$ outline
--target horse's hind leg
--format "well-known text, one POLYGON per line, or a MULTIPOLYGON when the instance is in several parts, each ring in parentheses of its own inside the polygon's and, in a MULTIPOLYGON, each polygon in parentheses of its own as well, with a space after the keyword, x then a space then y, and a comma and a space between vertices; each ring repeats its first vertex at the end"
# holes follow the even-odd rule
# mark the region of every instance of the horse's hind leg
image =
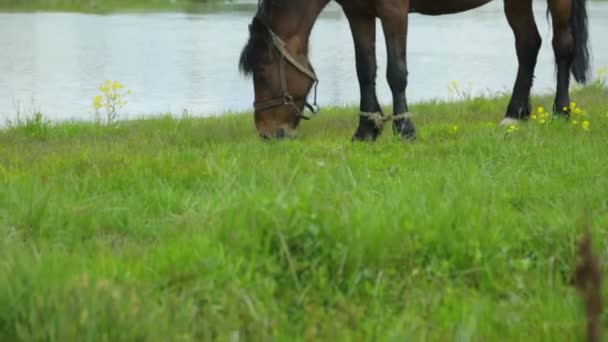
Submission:
POLYGON ((553 46, 557 68, 557 85, 556 96, 554 104, 554 110, 558 113, 567 114, 570 101, 569 94, 570 74, 569 72, 573 57, 573 52, 574 40, 570 25, 572 0, 550 0, 549 6, 552 18, 554 34, 553 41, 553 46))
POLYGON ((361 114, 358 127, 352 139, 356 141, 367 140, 374 140, 381 134, 381 128, 369 117, 374 113, 381 114, 381 109, 377 98, 375 86, 376 85, 377 67, 375 47, 376 34, 375 21, 375 17, 369 17, 353 14, 346 13, 350 25, 354 41, 355 49, 357 74, 360 88, 360 108, 361 114))
POLYGON ((569 95, 570 73, 571 70, 578 82, 585 83, 587 79, 587 74, 589 63, 589 53, 587 47, 587 32, 586 11, 584 1, 574 0, 548 0, 549 7, 552 18, 554 34, 553 41, 553 46, 557 68, 557 85, 556 96, 554 104, 554 111, 560 114, 568 115, 570 111, 569 107, 570 99, 569 95))
POLYGON ((505 11, 507 19, 515 35, 517 56, 519 64, 517 76, 512 95, 507 111, 506 116, 502 123, 503 125, 510 124, 529 117, 531 109, 530 104, 530 94, 538 55, 542 41, 533 15, 532 0, 505 0, 505 11))
POLYGON ((381 14, 381 18, 386 40, 387 52, 387 80, 393 96, 393 114, 395 118, 393 124, 393 130, 403 138, 407 139, 411 139, 415 137, 416 133, 415 127, 409 115, 406 94, 406 90, 408 78, 406 51, 407 44, 408 16, 407 11, 409 6, 407 1, 401 1, 401 7, 396 6, 381 14))

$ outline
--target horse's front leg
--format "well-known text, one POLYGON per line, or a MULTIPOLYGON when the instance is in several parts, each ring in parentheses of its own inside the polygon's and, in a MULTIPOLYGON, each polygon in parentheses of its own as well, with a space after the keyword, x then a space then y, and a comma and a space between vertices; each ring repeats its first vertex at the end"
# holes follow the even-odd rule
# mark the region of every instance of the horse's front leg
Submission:
POLYGON ((393 95, 393 129, 395 133, 400 135, 403 139, 411 139, 415 138, 416 130, 411 118, 408 108, 406 96, 406 91, 408 80, 408 74, 406 53, 407 45, 408 17, 408 10, 409 6, 408 1, 401 1, 399 6, 392 7, 381 16, 382 23, 386 41, 387 51, 387 80, 393 95))
POLYGON ((360 109, 361 113, 358 127, 353 137, 353 141, 370 140, 374 140, 381 134, 381 127, 374 119, 377 115, 381 115, 381 109, 376 94, 375 84, 377 72, 377 67, 375 47, 376 32, 375 25, 375 18, 356 14, 352 14, 346 13, 351 29, 354 41, 356 60, 356 66, 360 90, 360 109))
POLYGON ((519 66, 517 75, 510 102, 507 109, 506 117, 502 120, 501 125, 506 126, 515 124, 520 120, 527 120, 531 113, 530 95, 537 59, 541 46, 542 40, 536 24, 533 12, 533 4, 532 0, 505 0, 504 4, 506 17, 515 37, 517 54, 519 66))

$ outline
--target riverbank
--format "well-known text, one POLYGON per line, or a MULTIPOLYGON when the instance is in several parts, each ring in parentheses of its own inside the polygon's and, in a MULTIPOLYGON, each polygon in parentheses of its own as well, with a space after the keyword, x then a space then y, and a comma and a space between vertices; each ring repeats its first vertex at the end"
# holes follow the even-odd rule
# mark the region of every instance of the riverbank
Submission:
POLYGON ((21 12, 44 11, 95 13, 104 13, 127 12, 157 11, 196 12, 212 9, 223 4, 225 5, 230 3, 230 1, 216 0, 82 0, 78 1, 64 0, 28 0, 24 1, 8 0, 0 0, 0 12, 21 12))
MULTIPOLYGON (((602 237, 608 224, 607 90, 599 85, 574 92, 575 107, 584 109, 577 122, 551 121, 543 113, 517 129, 496 128, 507 102, 506 97, 413 105, 412 109, 422 137, 412 144, 395 139, 388 128, 378 143, 350 143, 357 120, 354 109, 328 109, 312 121, 304 123, 297 141, 263 143, 255 134, 251 114, 201 119, 163 117, 104 126, 90 123, 47 124, 43 118, 27 120, 0 132, 0 340, 159 340, 183 339, 310 340, 581 340, 585 330, 584 308, 570 280, 576 261, 575 243, 586 219, 591 223, 597 251, 605 251, 608 244, 602 237)), ((534 98, 534 107, 550 108, 550 97, 534 98)))

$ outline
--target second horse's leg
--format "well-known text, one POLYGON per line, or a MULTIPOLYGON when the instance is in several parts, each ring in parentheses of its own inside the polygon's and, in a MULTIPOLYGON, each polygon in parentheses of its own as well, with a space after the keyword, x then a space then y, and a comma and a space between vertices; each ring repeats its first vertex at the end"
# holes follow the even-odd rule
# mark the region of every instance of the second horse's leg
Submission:
POLYGON ((393 126, 394 132, 398 134, 405 139, 413 139, 416 134, 416 130, 409 113, 406 95, 406 91, 408 80, 408 75, 406 51, 407 45, 408 15, 407 12, 408 6, 407 1, 402 3, 403 8, 393 8, 381 17, 386 40, 387 54, 387 80, 393 96, 393 113, 394 117, 393 126))
POLYGON ((381 134, 381 129, 370 116, 381 115, 381 109, 377 99, 375 85, 377 69, 375 46, 376 33, 375 26, 375 18, 358 15, 351 15, 347 13, 347 17, 349 21, 354 41, 356 58, 356 65, 358 78, 360 89, 360 109, 361 113, 357 130, 352 139, 356 141, 367 140, 374 140, 381 134))

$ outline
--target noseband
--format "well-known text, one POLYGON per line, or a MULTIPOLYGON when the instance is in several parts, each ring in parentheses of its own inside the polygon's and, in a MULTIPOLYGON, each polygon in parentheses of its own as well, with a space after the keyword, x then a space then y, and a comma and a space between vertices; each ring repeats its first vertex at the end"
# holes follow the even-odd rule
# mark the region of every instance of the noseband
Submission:
POLYGON ((264 110, 284 106, 289 106, 296 110, 298 116, 302 119, 309 120, 313 116, 306 115, 304 111, 299 109, 295 102, 303 99, 294 99, 289 92, 287 84, 287 78, 285 69, 286 61, 313 81, 314 91, 314 104, 307 103, 307 95, 303 98, 305 107, 309 109, 313 114, 317 114, 319 110, 317 103, 317 88, 319 81, 314 71, 296 60, 292 54, 286 49, 286 44, 270 27, 265 21, 258 17, 258 20, 263 23, 271 38, 273 46, 280 53, 280 71, 281 91, 282 97, 263 101, 256 101, 254 104, 254 110, 264 110))

